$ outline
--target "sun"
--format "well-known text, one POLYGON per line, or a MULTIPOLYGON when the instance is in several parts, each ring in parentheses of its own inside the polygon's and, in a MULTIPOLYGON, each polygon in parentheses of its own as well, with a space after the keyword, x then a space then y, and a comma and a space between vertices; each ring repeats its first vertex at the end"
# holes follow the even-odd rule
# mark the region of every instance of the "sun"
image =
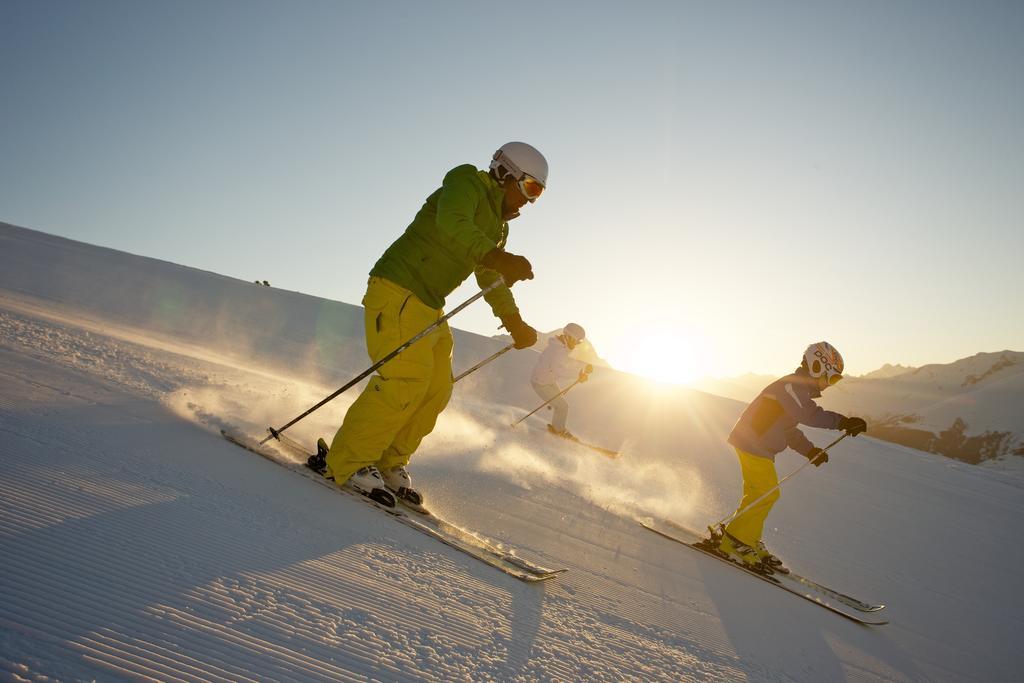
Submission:
POLYGON ((699 344, 683 335, 662 331, 657 331, 652 333, 632 336, 622 347, 609 352, 608 359, 613 367, 665 384, 684 384, 698 379, 706 374, 706 357, 700 352, 699 344))

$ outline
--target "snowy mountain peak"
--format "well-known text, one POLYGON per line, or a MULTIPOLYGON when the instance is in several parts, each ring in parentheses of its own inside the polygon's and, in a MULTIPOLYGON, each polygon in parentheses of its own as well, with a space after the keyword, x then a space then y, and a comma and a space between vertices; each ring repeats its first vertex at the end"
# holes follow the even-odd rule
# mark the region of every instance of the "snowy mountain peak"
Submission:
MULTIPOLYGON (((993 376, 1001 371, 1008 370, 1019 364, 1024 354, 1007 351, 1002 351, 999 356, 986 371, 979 375, 970 374, 966 378, 961 386, 964 387, 977 384, 993 376)), ((976 358, 980 356, 985 357, 991 356, 991 354, 978 354, 976 358)))

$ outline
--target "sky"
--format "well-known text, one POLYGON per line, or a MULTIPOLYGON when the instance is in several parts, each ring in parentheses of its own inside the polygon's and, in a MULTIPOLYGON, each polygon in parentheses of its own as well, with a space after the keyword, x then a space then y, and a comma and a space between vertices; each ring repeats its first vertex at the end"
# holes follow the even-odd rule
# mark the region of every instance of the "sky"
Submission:
MULTIPOLYGON (((794 369, 808 343, 827 339, 844 353, 848 374, 862 374, 889 362, 917 366, 1003 349, 1024 350, 1024 86, 1024 2, 604 2, 535 4, 463 2, 65 2, 4 0, 0 11, 0 221, 278 287, 359 304, 370 268, 454 166, 470 162, 484 169, 497 146, 514 139, 529 142, 544 152, 551 168, 547 192, 511 223, 508 250, 530 258, 536 277, 512 288, 525 321, 545 332, 576 321, 612 366, 670 382, 754 372, 780 375, 794 369)), ((487 335, 502 332, 482 301, 457 314, 453 326, 487 335)), ((472 278, 447 299, 451 309, 476 291, 472 278)))

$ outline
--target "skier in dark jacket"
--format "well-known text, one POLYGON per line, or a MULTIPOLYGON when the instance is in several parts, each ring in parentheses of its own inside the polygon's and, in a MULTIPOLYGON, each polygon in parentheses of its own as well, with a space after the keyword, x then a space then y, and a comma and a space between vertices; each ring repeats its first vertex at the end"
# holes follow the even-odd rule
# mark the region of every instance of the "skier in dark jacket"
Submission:
POLYGON ((828 429, 843 430, 852 437, 868 429, 865 420, 822 409, 814 401, 823 390, 841 380, 844 364, 840 353, 826 341, 808 346, 800 367, 793 373, 770 384, 749 405, 740 417, 728 438, 739 459, 743 477, 743 496, 736 511, 752 506, 725 526, 717 550, 733 560, 759 570, 782 569, 780 561, 766 549, 761 540, 765 519, 780 496, 774 462, 776 454, 790 447, 818 466, 828 461, 828 454, 816 446, 797 428, 798 424, 828 429))

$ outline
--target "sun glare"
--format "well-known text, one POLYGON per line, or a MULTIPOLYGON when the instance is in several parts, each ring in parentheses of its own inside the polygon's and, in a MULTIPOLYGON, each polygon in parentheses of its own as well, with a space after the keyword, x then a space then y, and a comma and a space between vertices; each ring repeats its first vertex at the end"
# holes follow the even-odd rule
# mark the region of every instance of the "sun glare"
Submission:
POLYGON ((697 379, 706 374, 704 370, 706 360, 692 341, 684 336, 665 332, 658 332, 645 335, 639 339, 632 337, 628 347, 609 354, 608 358, 613 367, 665 384, 683 384, 697 379))

